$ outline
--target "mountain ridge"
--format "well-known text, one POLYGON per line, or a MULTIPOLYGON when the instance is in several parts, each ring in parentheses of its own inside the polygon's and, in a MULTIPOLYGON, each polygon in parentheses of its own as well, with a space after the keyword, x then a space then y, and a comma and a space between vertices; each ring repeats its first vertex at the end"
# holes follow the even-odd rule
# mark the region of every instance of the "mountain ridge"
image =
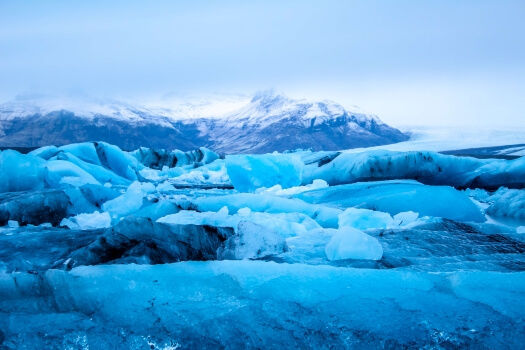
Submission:
POLYGON ((59 145, 75 142, 98 140, 111 142, 125 149, 132 150, 143 146, 157 148, 189 150, 204 146, 222 154, 241 153, 263 153, 301 148, 311 148, 315 150, 334 150, 383 145, 407 140, 408 136, 384 123, 376 116, 346 109, 341 105, 328 100, 320 101, 295 100, 273 91, 263 91, 250 98, 239 97, 215 101, 201 101, 168 105, 143 105, 111 100, 76 100, 54 101, 50 99, 36 100, 17 100, 0 105, 0 146, 32 147, 52 144, 59 145))

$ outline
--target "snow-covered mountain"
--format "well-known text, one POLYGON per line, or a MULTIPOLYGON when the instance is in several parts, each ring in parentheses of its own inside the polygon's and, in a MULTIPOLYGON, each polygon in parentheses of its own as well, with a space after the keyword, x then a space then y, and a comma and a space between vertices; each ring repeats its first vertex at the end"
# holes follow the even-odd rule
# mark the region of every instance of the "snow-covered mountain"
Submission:
POLYGON ((236 95, 210 99, 166 100, 155 103, 127 103, 119 101, 70 98, 66 99, 46 98, 17 99, 0 105, 0 147, 33 147, 53 144, 57 145, 94 140, 107 141, 128 150, 136 149, 141 146, 157 148, 189 150, 204 146, 223 154, 238 153, 260 153, 310 147, 315 150, 334 150, 383 145, 407 140, 408 136, 382 122, 375 116, 364 113, 356 108, 348 109, 332 101, 317 101, 295 100, 273 91, 265 91, 250 97, 236 95))

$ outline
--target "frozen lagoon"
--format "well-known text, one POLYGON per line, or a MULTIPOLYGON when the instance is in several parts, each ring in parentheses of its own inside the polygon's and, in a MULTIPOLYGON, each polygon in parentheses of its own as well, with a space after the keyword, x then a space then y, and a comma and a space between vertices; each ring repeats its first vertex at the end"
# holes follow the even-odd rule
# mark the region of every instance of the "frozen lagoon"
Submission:
POLYGON ((219 159, 206 149, 184 155, 180 152, 165 156, 173 166, 179 156, 182 166, 148 168, 139 161, 151 158, 145 149, 130 154, 101 142, 38 150, 27 156, 8 151, 0 153, 0 219, 5 226, 0 231, 0 346, 7 348, 284 348, 519 348, 525 339, 525 239, 519 228, 485 220, 485 212, 494 217, 511 217, 518 222, 523 217, 522 182, 525 176, 522 158, 514 161, 464 159, 432 153, 364 153, 352 156, 305 152, 219 159))

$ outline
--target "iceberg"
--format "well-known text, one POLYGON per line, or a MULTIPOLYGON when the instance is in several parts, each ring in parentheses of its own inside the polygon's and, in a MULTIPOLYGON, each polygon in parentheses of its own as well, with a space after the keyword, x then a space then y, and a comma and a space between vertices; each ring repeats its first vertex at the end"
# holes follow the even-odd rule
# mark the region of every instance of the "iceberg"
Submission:
POLYGON ((258 188, 280 185, 284 188, 310 184, 315 180, 324 180, 331 186, 360 182, 392 180, 396 179, 415 180, 424 184, 450 186, 461 189, 468 188, 480 188, 495 190, 502 186, 513 188, 524 188, 525 156, 514 160, 488 159, 450 156, 434 152, 399 152, 374 150, 357 153, 327 152, 301 152, 294 154, 280 154, 233 156, 226 156, 227 170, 234 187, 243 192, 254 191, 258 188))
POLYGON ((137 211, 142 207, 144 194, 143 193, 141 183, 135 180, 128 188, 125 193, 120 196, 106 202, 102 206, 102 210, 109 212, 113 218, 119 216, 125 216, 137 211))
POLYGON ((224 206, 228 207, 229 212, 234 213, 238 212, 241 208, 248 208, 252 211, 256 212, 275 213, 299 213, 307 216, 315 220, 321 227, 334 228, 338 228, 338 217, 342 210, 315 204, 313 205, 298 199, 292 198, 282 198, 268 195, 245 193, 240 193, 215 197, 208 197, 198 198, 192 201, 192 205, 200 211, 209 211, 217 212, 224 206))
POLYGON ((148 218, 129 216, 118 223, 115 227, 111 228, 93 242, 71 253, 69 257, 68 267, 83 265, 91 265, 111 263, 126 264, 157 264, 191 260, 205 261, 206 260, 217 260, 217 250, 223 242, 233 235, 232 228, 217 228, 199 225, 171 225, 155 222, 148 218))
POLYGON ((68 219, 64 219, 60 222, 59 226, 66 226, 71 229, 90 230, 96 229, 107 228, 111 226, 111 218, 109 213, 105 212, 101 213, 97 211, 93 213, 89 213, 79 214, 75 216, 68 219))
POLYGON ((200 147, 199 149, 193 151, 185 152, 179 150, 175 150, 170 152, 163 149, 154 149, 142 147, 130 153, 141 163, 149 168, 160 170, 164 167, 172 168, 175 167, 180 167, 190 165, 201 165, 210 163, 220 158, 218 154, 204 147, 200 147))
POLYGON ((240 223, 244 221, 253 223, 265 228, 267 230, 273 231, 285 238, 302 235, 312 230, 320 229, 321 227, 318 223, 306 215, 299 213, 270 213, 252 212, 247 208, 243 208, 237 214, 229 215, 228 207, 224 207, 217 212, 200 212, 183 210, 175 214, 165 216, 156 221, 160 223, 179 225, 183 224, 206 225, 217 227, 228 227, 237 229, 240 223))
POLYGON ((271 229, 248 221, 240 221, 235 234, 223 243, 223 245, 217 249, 217 258, 220 260, 232 260, 255 259, 271 255, 278 255, 287 251, 288 249, 285 239, 280 235, 271 229))
POLYGON ((329 260, 359 259, 380 260, 383 254, 383 250, 381 245, 376 238, 370 236, 360 230, 350 227, 342 227, 341 229, 333 230, 333 236, 325 248, 326 255, 329 260))
POLYGON ((11 228, 18 228, 19 226, 19 225, 18 221, 10 220, 8 220, 7 226, 11 228))
POLYGON ((242 192, 252 192, 263 187, 269 188, 275 185, 281 185, 283 189, 301 185, 302 181, 303 162, 299 156, 292 154, 268 154, 266 155, 232 155, 226 156, 226 169, 231 182, 235 189, 242 192))
POLYGON ((44 188, 45 162, 41 158, 30 155, 23 155, 18 152, 10 150, 3 151, 0 151, 0 193, 11 192, 29 191, 34 190, 40 190, 44 188))
POLYGON ((339 215, 339 227, 348 227, 357 229, 361 230, 365 230, 371 228, 386 228, 394 225, 394 219, 387 213, 365 209, 348 208, 344 212, 339 215))
POLYGON ((488 200, 494 202, 487 208, 487 213, 492 215, 518 218, 525 219, 525 190, 515 190, 502 188, 496 192, 489 197, 488 200))
POLYGON ((101 185, 92 175, 76 165, 68 161, 62 160, 51 160, 46 163, 45 181, 50 187, 55 188, 67 187, 67 185, 78 187, 88 184, 92 184, 101 185))
POLYGON ((448 186, 428 186, 414 181, 406 180, 399 181, 393 180, 380 182, 365 182, 346 185, 332 186, 326 189, 308 191, 295 196, 295 197, 311 204, 320 204, 342 209, 353 207, 363 209, 376 210, 394 215, 409 211, 418 212, 420 216, 429 216, 445 218, 460 221, 469 221, 482 222, 486 220, 482 212, 469 198, 465 193, 448 186))
POLYGON ((23 192, 16 192, 0 194, 0 226, 6 225, 10 221, 17 221, 21 226, 30 225, 39 225, 43 223, 49 223, 56 225, 71 212, 70 199, 66 192, 59 190, 41 190, 43 191, 23 192))

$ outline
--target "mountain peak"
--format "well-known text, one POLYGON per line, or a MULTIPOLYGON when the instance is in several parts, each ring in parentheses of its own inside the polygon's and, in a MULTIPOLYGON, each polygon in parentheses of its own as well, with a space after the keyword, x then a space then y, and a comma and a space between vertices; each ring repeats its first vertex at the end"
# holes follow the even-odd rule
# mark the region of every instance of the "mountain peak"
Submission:
POLYGON ((224 153, 260 153, 302 148, 311 148, 315 150, 334 150, 381 145, 406 140, 407 136, 397 130, 379 122, 374 116, 346 110, 339 104, 329 101, 312 101, 291 99, 273 89, 258 92, 250 99, 247 95, 217 99, 200 99, 193 101, 162 101, 148 105, 133 102, 129 103, 107 99, 73 98, 41 98, 32 96, 0 105, 0 146, 43 146, 53 144, 58 145, 95 139, 114 143, 125 149, 131 150, 142 146, 158 148, 187 150, 202 146, 224 153))
POLYGON ((251 101, 251 102, 264 101, 273 101, 279 99, 286 99, 287 97, 282 92, 278 92, 276 89, 272 88, 271 89, 261 90, 256 92, 253 97, 251 101))

